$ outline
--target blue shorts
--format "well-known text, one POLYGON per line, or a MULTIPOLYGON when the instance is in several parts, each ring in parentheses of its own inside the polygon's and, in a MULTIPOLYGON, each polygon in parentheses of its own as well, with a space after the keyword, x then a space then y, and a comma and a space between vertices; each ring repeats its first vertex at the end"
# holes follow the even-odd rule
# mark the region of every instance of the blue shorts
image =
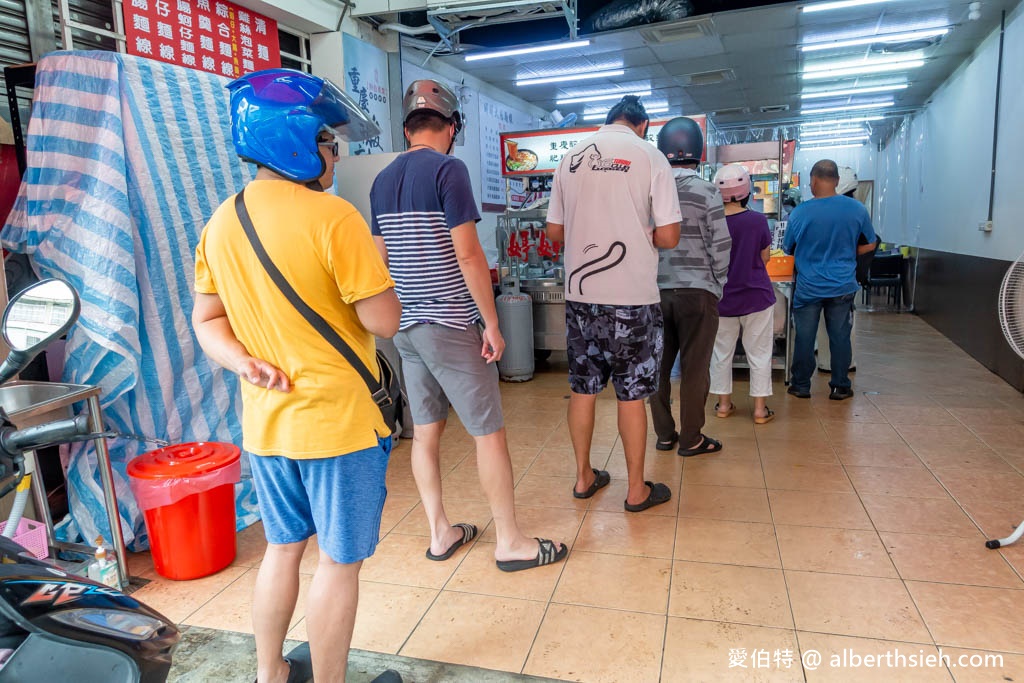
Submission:
POLYGON ((339 456, 307 460, 291 459, 281 456, 249 456, 267 541, 272 544, 288 544, 304 541, 316 533, 319 547, 335 562, 346 564, 358 562, 372 556, 377 545, 382 511, 386 496, 385 477, 392 445, 391 437, 379 439, 379 446, 339 456))

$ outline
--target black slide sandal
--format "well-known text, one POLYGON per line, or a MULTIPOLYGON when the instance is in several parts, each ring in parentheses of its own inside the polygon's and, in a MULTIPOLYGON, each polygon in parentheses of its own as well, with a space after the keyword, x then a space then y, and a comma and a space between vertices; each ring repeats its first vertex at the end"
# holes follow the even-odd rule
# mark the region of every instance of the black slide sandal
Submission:
POLYGON ((679 436, 678 432, 673 432, 671 438, 667 441, 657 440, 655 446, 656 449, 660 451, 667 451, 671 450, 678 440, 679 436))
POLYGON ((553 564, 564 559, 568 553, 568 546, 562 543, 562 549, 558 551, 558 546, 550 540, 537 538, 539 545, 538 555, 534 559, 523 560, 496 561, 497 568, 506 572, 520 571, 553 564))
POLYGON ((305 642, 298 645, 289 652, 284 658, 289 666, 289 674, 287 679, 287 683, 305 683, 313 679, 313 671, 309 643, 305 642))
POLYGON ((593 484, 584 492, 580 493, 573 488, 573 497, 579 499, 586 499, 592 497, 596 492, 610 483, 610 474, 606 471, 594 468, 595 480, 593 484))
POLYGON ((665 484, 659 483, 654 483, 650 481, 645 481, 645 483, 651 490, 649 496, 643 502, 633 505, 624 500, 624 509, 629 512, 640 512, 661 504, 668 502, 672 496, 671 491, 665 484))
POLYGON ((451 526, 461 529, 463 533, 463 537, 452 544, 445 553, 438 555, 434 555, 429 548, 426 552, 427 559, 434 561, 443 561, 449 559, 457 550, 471 541, 477 536, 478 530, 476 526, 468 523, 458 523, 451 526))
POLYGON ((721 442, 701 434, 702 441, 696 448, 685 449, 679 448, 678 455, 684 457, 689 457, 704 454, 720 452, 723 448, 721 442))

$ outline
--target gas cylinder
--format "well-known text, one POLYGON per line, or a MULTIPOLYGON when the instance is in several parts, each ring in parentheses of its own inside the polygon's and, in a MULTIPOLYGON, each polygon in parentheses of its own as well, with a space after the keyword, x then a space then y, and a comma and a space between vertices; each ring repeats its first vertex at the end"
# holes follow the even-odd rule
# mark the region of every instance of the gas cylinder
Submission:
POLYGON ((496 297, 496 307, 500 327, 506 343, 506 348, 498 364, 499 375, 501 380, 509 382, 523 382, 532 379, 534 372, 533 325, 533 310, 532 299, 528 294, 507 292, 496 297))

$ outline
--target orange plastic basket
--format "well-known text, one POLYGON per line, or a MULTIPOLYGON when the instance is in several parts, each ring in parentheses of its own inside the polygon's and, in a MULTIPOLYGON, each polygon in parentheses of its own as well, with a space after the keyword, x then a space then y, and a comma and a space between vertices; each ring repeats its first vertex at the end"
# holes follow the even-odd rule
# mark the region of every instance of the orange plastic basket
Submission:
POLYGON ((766 265, 767 273, 772 277, 792 276, 794 272, 794 257, 790 256, 773 256, 766 265))

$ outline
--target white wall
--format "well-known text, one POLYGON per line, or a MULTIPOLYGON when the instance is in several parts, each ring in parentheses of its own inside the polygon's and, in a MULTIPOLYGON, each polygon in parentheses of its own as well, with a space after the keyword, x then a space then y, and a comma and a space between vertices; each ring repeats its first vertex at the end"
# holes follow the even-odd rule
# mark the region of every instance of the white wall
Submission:
POLYGON ((1024 233, 1018 221, 1024 210, 1024 194, 1021 190, 1019 162, 1024 154, 1024 131, 1019 123, 1024 119, 1024 94, 1019 85, 1024 66, 1024 6, 1020 6, 1007 17, 996 173, 993 233, 979 232, 978 223, 987 219, 989 198, 999 31, 988 37, 976 51, 935 93, 930 104, 896 135, 877 158, 876 173, 883 187, 878 227, 886 240, 913 244, 933 250, 1006 260, 1015 259, 1024 249, 1024 233))

